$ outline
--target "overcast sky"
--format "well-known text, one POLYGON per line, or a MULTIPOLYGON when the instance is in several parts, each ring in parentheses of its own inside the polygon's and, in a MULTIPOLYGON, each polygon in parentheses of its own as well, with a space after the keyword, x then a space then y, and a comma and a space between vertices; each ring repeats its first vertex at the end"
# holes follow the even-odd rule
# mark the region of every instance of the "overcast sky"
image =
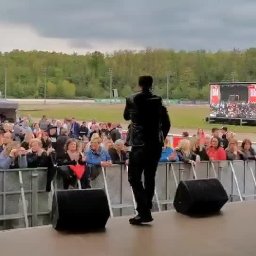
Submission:
POLYGON ((230 50, 234 48, 245 49, 256 46, 256 1, 252 0, 90 0, 0 0, 0 51, 9 51, 13 49, 32 50, 45 50, 70 53, 74 52, 83 53, 98 50, 104 52, 111 52, 115 50, 128 49, 140 50, 148 47, 181 50, 192 50, 203 49, 213 51, 220 50, 230 50))

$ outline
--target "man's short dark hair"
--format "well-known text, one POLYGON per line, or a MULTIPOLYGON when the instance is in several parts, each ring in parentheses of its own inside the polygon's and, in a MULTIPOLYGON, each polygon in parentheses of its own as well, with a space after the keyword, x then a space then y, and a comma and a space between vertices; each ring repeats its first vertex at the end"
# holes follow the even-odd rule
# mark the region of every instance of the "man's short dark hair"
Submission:
POLYGON ((220 129, 215 127, 213 128, 212 129, 212 133, 213 133, 219 130, 220 129))
POLYGON ((141 86, 143 88, 151 88, 153 83, 153 79, 152 76, 140 76, 139 79, 138 84, 139 82, 139 86, 141 86))
POLYGON ((228 128, 223 126, 221 129, 222 130, 226 132, 227 132, 228 128))

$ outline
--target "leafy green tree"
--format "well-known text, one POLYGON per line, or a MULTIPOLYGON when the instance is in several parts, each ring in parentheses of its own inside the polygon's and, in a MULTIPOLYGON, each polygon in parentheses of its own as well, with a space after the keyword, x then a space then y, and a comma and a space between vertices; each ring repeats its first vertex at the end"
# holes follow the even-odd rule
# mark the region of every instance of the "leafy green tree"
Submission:
POLYGON ((132 89, 131 86, 127 85, 124 85, 122 89, 118 91, 119 94, 119 98, 121 96, 122 97, 126 97, 132 93, 132 89))
POLYGON ((210 88, 208 84, 204 86, 203 86, 199 93, 200 93, 200 94, 199 98, 204 100, 208 100, 209 98, 210 88))
POLYGON ((62 89, 62 90, 60 95, 65 98, 73 98, 75 97, 76 89, 74 84, 69 82, 70 81, 64 80, 60 85, 60 87, 57 89, 62 89))
MULTIPOLYGON (((102 89, 99 85, 99 81, 96 79, 94 79, 90 81, 90 83, 87 88, 86 94, 87 94, 89 98, 101 98, 102 93, 103 93, 102 89)), ((109 93, 108 94, 109 96, 109 93)))
POLYGON ((179 86, 175 87, 172 91, 171 96, 172 99, 183 99, 187 98, 187 92, 186 90, 184 91, 181 86, 179 86))
POLYGON ((188 99, 195 100, 200 98, 200 91, 196 88, 192 87, 194 88, 188 88, 188 97, 187 95, 188 99))
POLYGON ((47 97, 51 98, 56 97, 57 88, 56 84, 55 84, 51 82, 47 82, 47 97))
POLYGON ((169 73, 171 76, 169 83, 169 98, 184 99, 209 99, 209 91, 208 82, 223 81, 256 81, 256 75, 255 67, 256 63, 256 48, 251 48, 243 51, 235 49, 229 51, 207 52, 203 50, 195 51, 180 51, 156 49, 149 48, 142 51, 130 51, 126 50, 114 52, 110 54, 104 54, 98 51, 82 55, 74 54, 71 55, 60 53, 37 51, 32 51, 28 52, 16 50, 8 53, 0 53, 0 91, 4 91, 5 78, 4 70, 7 69, 7 97, 29 97, 44 98, 44 92, 45 78, 47 82, 47 93, 49 97, 63 97, 67 98, 80 97, 86 97, 109 98, 109 93, 110 75, 109 70, 112 69, 112 87, 118 90, 120 97, 123 97, 136 90, 138 76, 149 74, 154 77, 154 90, 165 98, 167 94, 166 78, 169 73))

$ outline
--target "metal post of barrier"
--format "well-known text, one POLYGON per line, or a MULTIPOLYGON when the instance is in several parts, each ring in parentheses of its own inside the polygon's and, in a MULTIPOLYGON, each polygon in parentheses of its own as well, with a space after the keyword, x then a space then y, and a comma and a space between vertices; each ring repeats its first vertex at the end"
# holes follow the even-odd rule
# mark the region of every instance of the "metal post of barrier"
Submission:
POLYGON ((102 167, 102 171, 104 183, 105 190, 108 202, 110 213, 110 217, 114 217, 113 211, 111 203, 109 194, 108 187, 106 179, 105 169, 106 168, 102 167))
POLYGON ((245 170, 246 164, 244 160, 243 162, 244 167, 243 174, 243 193, 245 196, 246 190, 245 186, 246 184, 246 174, 245 170))
POLYGON ((81 190, 82 189, 81 182, 78 178, 77 181, 78 189, 81 190))
MULTIPOLYGON (((130 186, 132 197, 134 207, 134 211, 137 216, 138 213, 136 209, 137 207, 136 206, 136 202, 134 194, 131 186, 130 186)), ((126 166, 126 170, 128 174, 128 166, 126 166)))
MULTIPOLYGON (((237 178, 235 172, 232 162, 230 161, 229 163, 231 168, 232 176, 233 176, 232 179, 233 177, 232 181, 234 178, 234 182, 235 181, 239 196, 240 201, 243 201, 242 195, 240 190, 237 178)), ((233 188, 232 190, 232 196, 233 194, 233 188)))
POLYGON ((4 191, 3 198, 3 216, 5 216, 6 212, 6 193, 5 195, 6 191, 6 187, 5 182, 6 176, 5 178, 6 174, 5 176, 5 171, 3 171, 3 193, 4 191))
POLYGON ((250 172, 252 176, 253 182, 256 189, 256 181, 255 174, 252 169, 249 165, 249 161, 245 161, 247 162, 247 166, 250 171, 250 172))
MULTIPOLYGON (((123 199, 123 181, 122 183, 123 179, 123 177, 122 170, 123 172, 122 167, 122 163, 120 166, 120 204, 121 206, 123 202, 122 197, 123 199)), ((120 208, 120 216, 122 216, 122 208, 120 208)))
POLYGON ((193 173, 194 179, 197 179, 197 175, 195 169, 195 167, 193 163, 191 163, 191 168, 193 173))
POLYGON ((169 165, 169 168, 171 168, 174 179, 175 185, 177 189, 178 186, 178 181, 176 176, 175 171, 173 167, 173 165, 171 162, 169 165))
POLYGON ((254 188, 254 194, 250 196, 254 196, 255 198, 256 194, 256 181, 255 174, 252 169, 250 165, 249 166, 249 161, 246 161, 247 167, 249 170, 252 177, 254 188))
POLYGON ((33 227, 38 225, 38 192, 38 174, 37 170, 33 170, 31 171, 32 183, 32 208, 32 225, 33 227))
POLYGON ((210 178, 209 173, 209 162, 207 162, 207 171, 206 176, 207 174, 207 179, 209 179, 210 178))
POLYGON ((160 204, 158 195, 156 189, 155 189, 154 193, 157 205, 159 212, 161 211, 161 205, 160 204))
POLYGON ((26 229, 29 226, 28 221, 27 211, 27 207, 26 203, 24 190, 23 186, 23 182, 22 175, 21 171, 18 171, 19 176, 19 180, 21 193, 22 205, 24 217, 25 225, 26 229))
MULTIPOLYGON (((218 178, 215 167, 212 161, 210 162, 214 173, 214 177, 217 178, 218 178)), ((219 179, 221 178, 220 176, 219 179)), ((219 169, 219 168, 218 167, 218 169, 219 169)))
MULTIPOLYGON (((166 165, 166 185, 165 183, 166 189, 166 194, 165 197, 167 202, 168 198, 168 188, 169 176, 168 163, 166 163, 165 167, 166 165)), ((167 205, 165 205, 165 210, 167 210, 167 205)))
POLYGON ((233 176, 233 172, 231 170, 231 196, 230 194, 231 198, 231 201, 233 201, 233 195, 234 191, 233 180, 234 180, 233 176))
MULTIPOLYGON (((53 180, 51 183, 51 191, 50 192, 53 197, 54 191, 53 180)), ((57 186, 57 185, 56 184, 56 186, 57 186)), ((56 187, 56 189, 57 189, 57 188, 56 187)))

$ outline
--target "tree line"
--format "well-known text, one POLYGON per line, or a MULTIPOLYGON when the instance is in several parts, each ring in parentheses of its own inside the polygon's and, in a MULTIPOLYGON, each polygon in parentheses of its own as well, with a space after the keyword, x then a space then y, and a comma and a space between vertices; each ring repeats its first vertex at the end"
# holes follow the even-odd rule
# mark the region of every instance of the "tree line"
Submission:
POLYGON ((6 53, 0 53, 0 90, 4 95, 5 85, 7 97, 27 98, 31 97, 36 98, 42 98, 46 95, 49 98, 109 98, 111 94, 111 89, 117 89, 119 97, 123 97, 131 93, 136 90, 138 76, 144 74, 151 74, 154 78, 154 91, 164 98, 175 99, 202 99, 207 100, 209 96, 209 82, 238 81, 251 81, 256 80, 256 48, 252 48, 242 51, 236 49, 229 51, 208 52, 203 50, 193 51, 180 51, 156 49, 148 49, 141 51, 131 51, 125 50, 119 51, 109 54, 104 54, 100 52, 87 53, 83 55, 79 55, 75 53, 70 55, 66 54, 53 52, 33 51, 28 52, 17 50, 6 53))

